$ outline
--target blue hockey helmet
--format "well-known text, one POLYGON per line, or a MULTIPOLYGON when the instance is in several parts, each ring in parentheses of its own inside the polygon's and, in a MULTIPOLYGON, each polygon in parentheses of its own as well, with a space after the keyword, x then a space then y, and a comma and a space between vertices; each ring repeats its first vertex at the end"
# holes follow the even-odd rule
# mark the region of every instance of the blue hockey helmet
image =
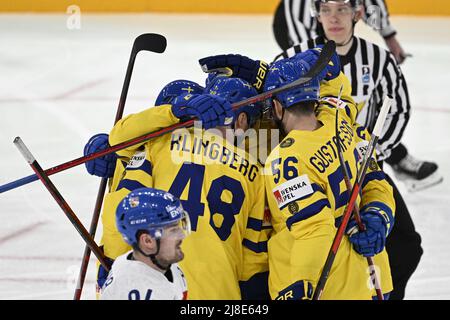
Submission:
MULTIPOLYGON (((309 64, 303 60, 292 58, 280 60, 272 64, 270 68, 265 82, 264 91, 272 90, 283 86, 293 82, 305 75, 310 68, 309 64)), ((318 78, 314 77, 311 81, 299 86, 280 93, 275 94, 274 98, 280 102, 284 108, 288 108, 291 106, 300 102, 313 101, 319 101, 319 95, 320 83, 318 78)))
MULTIPOLYGON (((231 103, 235 103, 254 96, 258 94, 255 88, 251 86, 248 82, 242 79, 218 75, 211 79, 211 80, 206 88, 204 93, 213 95, 217 95, 227 100, 231 103)), ((247 113, 248 121, 250 126, 262 115, 262 103, 253 103, 241 107, 235 110, 234 111, 235 119, 237 119, 238 115, 243 112, 247 113)))
POLYGON ((170 193, 160 190, 152 188, 140 188, 131 192, 120 202, 116 211, 116 224, 119 231, 127 243, 133 246, 138 243, 137 235, 139 230, 146 231, 153 237, 157 239, 163 237, 164 228, 169 226, 180 225, 186 234, 190 234, 190 223, 188 214, 184 210, 180 201, 170 193))
POLYGON ((192 81, 188 80, 176 80, 167 84, 161 91, 156 99, 155 106, 158 106, 164 104, 168 104, 172 103, 173 99, 178 96, 184 93, 199 94, 203 93, 204 88, 198 84, 192 81))

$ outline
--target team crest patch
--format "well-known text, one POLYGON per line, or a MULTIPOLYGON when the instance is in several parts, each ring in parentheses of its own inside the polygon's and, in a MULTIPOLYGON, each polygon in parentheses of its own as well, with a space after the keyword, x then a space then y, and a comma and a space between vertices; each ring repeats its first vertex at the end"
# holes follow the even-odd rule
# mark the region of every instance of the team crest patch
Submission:
POLYGON ((288 138, 284 140, 280 143, 280 147, 282 148, 286 148, 291 146, 295 141, 293 138, 288 138))
POLYGON ((139 204, 139 197, 130 197, 129 202, 130 207, 133 208, 137 207, 139 204))
POLYGON ((293 179, 292 179, 278 186, 272 190, 274 196, 280 209, 291 203, 308 195, 313 193, 313 189, 311 184, 307 175, 306 174, 293 179))
POLYGON ((288 205, 289 212, 294 215, 295 214, 298 212, 299 212, 299 204, 298 206, 297 202, 293 202, 288 205))
POLYGON ((376 160, 372 158, 370 159, 369 168, 373 171, 374 171, 378 170, 378 166, 376 161, 374 161, 376 160))

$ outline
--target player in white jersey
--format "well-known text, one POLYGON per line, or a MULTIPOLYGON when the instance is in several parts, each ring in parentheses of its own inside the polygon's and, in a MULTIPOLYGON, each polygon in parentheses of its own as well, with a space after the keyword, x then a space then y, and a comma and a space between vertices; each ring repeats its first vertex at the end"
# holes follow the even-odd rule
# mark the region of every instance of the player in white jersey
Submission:
POLYGON ((139 188, 128 194, 120 203, 116 212, 116 221, 117 227, 126 242, 133 247, 133 251, 127 253, 117 258, 114 263, 102 290, 101 300, 179 300, 187 298, 187 287, 184 275, 177 263, 185 257, 181 249, 182 240, 190 233, 190 224, 188 215, 184 210, 180 201, 170 193, 152 188, 139 188))

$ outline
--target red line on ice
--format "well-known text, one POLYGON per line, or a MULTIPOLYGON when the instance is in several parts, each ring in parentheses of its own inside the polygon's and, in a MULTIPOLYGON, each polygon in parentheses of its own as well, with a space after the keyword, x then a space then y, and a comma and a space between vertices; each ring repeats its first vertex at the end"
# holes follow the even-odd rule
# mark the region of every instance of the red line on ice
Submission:
POLYGON ((108 79, 103 78, 102 79, 98 79, 81 85, 70 90, 52 97, 48 99, 51 100, 59 100, 64 99, 74 94, 84 90, 89 89, 96 86, 101 83, 106 81, 108 79))
POLYGON ((7 235, 0 238, 0 245, 1 245, 10 240, 21 236, 26 233, 28 233, 32 231, 43 224, 45 224, 45 222, 38 222, 36 223, 31 225, 27 227, 17 230, 12 233, 7 235))

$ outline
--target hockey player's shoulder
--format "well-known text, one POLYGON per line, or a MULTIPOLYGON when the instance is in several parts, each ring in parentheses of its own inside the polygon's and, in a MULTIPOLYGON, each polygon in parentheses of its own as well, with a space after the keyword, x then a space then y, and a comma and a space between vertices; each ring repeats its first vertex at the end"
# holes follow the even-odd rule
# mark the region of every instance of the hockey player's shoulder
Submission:
POLYGON ((267 159, 265 164, 266 168, 265 170, 273 170, 274 163, 272 162, 280 162, 282 158, 288 157, 294 153, 293 151, 295 147, 298 143, 297 139, 291 134, 289 134, 271 151, 267 159))

